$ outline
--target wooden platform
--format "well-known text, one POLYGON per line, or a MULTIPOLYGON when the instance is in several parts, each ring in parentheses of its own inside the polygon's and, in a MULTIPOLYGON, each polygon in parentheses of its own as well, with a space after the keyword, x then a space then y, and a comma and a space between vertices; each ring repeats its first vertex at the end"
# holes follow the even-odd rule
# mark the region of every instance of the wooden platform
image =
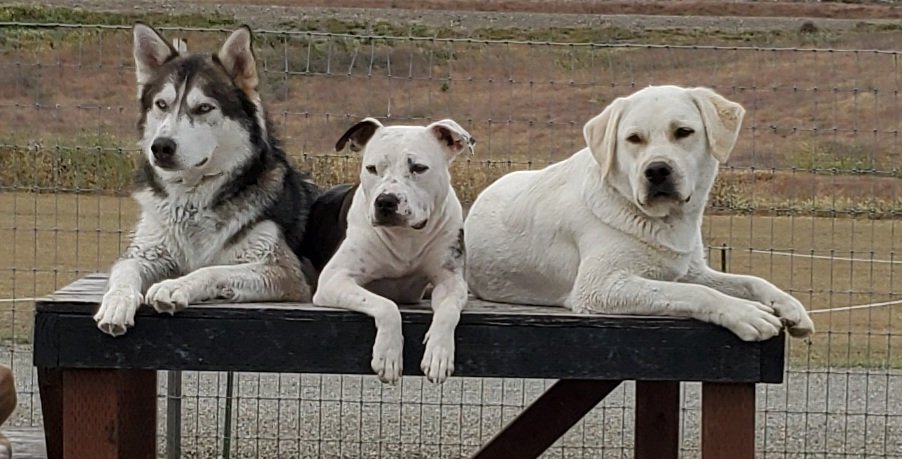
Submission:
MULTIPOLYGON (((674 459, 679 455, 679 384, 683 381, 702 381, 702 456, 706 459, 752 459, 755 455, 755 383, 782 383, 785 334, 765 342, 745 343, 722 327, 689 319, 575 314, 563 308, 509 305, 470 300, 456 329, 455 376, 559 379, 549 389, 478 452, 475 458, 536 458, 624 380, 636 380, 635 458, 674 459)), ((93 274, 36 303, 34 361, 38 370, 49 458, 77 459, 154 458, 156 453, 156 370, 176 370, 371 374, 370 361, 375 330, 372 318, 358 313, 293 303, 193 305, 175 316, 161 315, 144 306, 139 312, 134 327, 117 339, 100 332, 91 317, 100 304, 107 277, 93 274)), ((404 340, 404 374, 421 376, 422 341, 432 317, 426 304, 402 308, 404 340)))

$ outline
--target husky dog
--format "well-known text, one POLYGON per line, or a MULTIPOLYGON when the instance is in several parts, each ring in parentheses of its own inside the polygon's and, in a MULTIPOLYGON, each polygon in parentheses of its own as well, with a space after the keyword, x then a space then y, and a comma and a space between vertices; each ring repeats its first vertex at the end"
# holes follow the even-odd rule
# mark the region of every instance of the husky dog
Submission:
POLYGON ((108 287, 95 318, 100 330, 117 337, 134 324, 135 311, 143 301, 161 312, 172 313, 196 302, 212 299, 231 302, 268 301, 311 301, 309 263, 300 251, 310 206, 319 192, 309 178, 292 167, 272 134, 257 90, 258 78, 250 28, 243 26, 233 32, 215 54, 188 54, 185 41, 176 40, 171 44, 152 28, 139 22, 133 29, 137 84, 142 113, 138 124, 143 159, 137 173, 134 197, 141 206, 141 214, 128 249, 112 267, 108 287))

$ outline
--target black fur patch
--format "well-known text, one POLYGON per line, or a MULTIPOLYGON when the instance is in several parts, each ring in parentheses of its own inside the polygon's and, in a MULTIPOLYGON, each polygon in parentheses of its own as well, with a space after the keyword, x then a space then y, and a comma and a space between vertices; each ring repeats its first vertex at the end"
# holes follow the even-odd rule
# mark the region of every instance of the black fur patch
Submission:
POLYGON ((449 248, 449 256, 446 260, 443 266, 446 269, 453 272, 459 268, 464 266, 465 251, 464 228, 459 228, 458 237, 449 248))
POLYGON ((302 253, 310 259, 317 271, 321 271, 324 266, 335 253, 345 237, 347 228, 347 214, 358 185, 343 184, 334 187, 319 195, 313 205, 307 225, 305 241, 303 247, 302 253))

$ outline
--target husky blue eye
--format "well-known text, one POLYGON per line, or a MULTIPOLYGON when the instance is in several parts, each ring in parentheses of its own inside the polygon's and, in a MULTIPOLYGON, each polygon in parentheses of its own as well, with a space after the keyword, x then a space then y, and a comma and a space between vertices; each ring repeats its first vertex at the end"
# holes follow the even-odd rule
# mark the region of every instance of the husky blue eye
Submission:
POLYGON ((429 168, 429 167, 423 164, 411 164, 410 167, 410 171, 415 174, 420 174, 426 172, 429 168))
POLYGON ((364 168, 369 172, 369 173, 374 175, 377 174, 377 171, 375 166, 373 165, 369 165, 364 168))
POLYGON ((214 108, 214 106, 210 104, 206 103, 201 103, 195 109, 198 114, 205 114, 211 112, 214 108))
POLYGON ((165 111, 168 107, 168 105, 164 100, 160 99, 155 102, 155 104, 160 110, 164 110, 165 111))

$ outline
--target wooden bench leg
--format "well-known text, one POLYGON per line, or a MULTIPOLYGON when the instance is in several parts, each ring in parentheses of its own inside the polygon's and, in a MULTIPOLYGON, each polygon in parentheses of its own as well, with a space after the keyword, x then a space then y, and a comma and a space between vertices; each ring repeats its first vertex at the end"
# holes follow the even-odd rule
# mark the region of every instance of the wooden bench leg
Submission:
POLYGON ((755 385, 750 383, 746 384, 702 383, 702 458, 707 459, 729 458, 734 459, 755 459, 755 385))
POLYGON ((63 404, 62 381, 62 370, 54 368, 38 367, 37 372, 45 438, 45 446, 48 459, 59 459, 63 457, 63 451, 62 408, 63 404))
POLYGON ((473 456, 474 459, 506 458, 529 459, 538 457, 620 384, 621 381, 591 380, 560 380, 553 385, 473 456))
POLYGON ((110 459, 119 458, 152 459, 156 457, 156 372, 151 370, 62 369, 62 430, 64 459, 110 459))
POLYGON ((636 381, 635 434, 634 459, 677 459, 679 455, 679 406, 680 382, 662 382, 636 381))

